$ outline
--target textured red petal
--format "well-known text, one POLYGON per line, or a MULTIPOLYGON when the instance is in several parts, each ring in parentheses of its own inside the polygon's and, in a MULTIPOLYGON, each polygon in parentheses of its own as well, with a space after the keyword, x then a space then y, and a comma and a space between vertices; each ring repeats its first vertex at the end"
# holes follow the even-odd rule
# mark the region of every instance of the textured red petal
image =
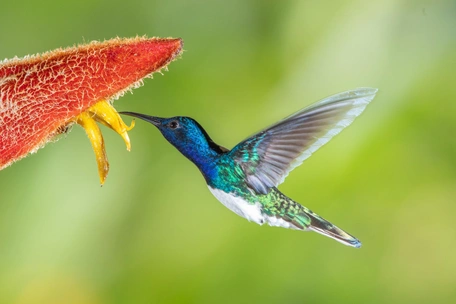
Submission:
POLYGON ((115 39, 103 42, 96 42, 66 49, 61 49, 31 57, 0 62, 0 169, 36 150, 47 142, 57 132, 58 128, 100 100, 109 100, 121 94, 138 83, 141 79, 162 68, 180 54, 183 44, 181 39, 134 38, 130 39, 115 39))

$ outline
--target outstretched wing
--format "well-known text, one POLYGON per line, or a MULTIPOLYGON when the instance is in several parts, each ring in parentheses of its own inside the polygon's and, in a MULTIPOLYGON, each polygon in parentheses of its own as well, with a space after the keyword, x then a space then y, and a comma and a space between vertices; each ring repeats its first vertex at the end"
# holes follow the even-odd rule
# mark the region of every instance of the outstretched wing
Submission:
POLYGON ((341 93, 328 97, 306 108, 263 130, 240 143, 229 152, 232 158, 237 162, 244 172, 249 186, 258 193, 268 193, 268 188, 278 186, 294 168, 298 166, 313 153, 346 127, 352 123, 355 118, 361 114, 369 103, 375 96, 377 89, 371 88, 359 88, 354 90, 341 93))

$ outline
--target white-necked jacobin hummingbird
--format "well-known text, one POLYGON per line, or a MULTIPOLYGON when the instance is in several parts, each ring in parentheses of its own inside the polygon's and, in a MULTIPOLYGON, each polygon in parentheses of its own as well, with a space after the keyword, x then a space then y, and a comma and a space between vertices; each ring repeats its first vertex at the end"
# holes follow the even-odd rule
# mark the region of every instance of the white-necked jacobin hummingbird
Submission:
POLYGON ((341 93, 328 97, 307 107, 246 139, 230 150, 216 144, 198 122, 188 117, 161 118, 132 112, 119 112, 123 114, 132 116, 145 120, 157 127, 165 138, 198 167, 203 175, 212 194, 225 206, 240 216, 261 225, 265 223, 269 225, 306 231, 311 230, 334 239, 348 246, 361 247, 360 241, 324 219, 310 210, 282 194, 277 188, 284 180, 291 170, 298 166, 313 153, 351 123, 365 108, 375 96, 377 89, 369 88, 360 88, 341 93))

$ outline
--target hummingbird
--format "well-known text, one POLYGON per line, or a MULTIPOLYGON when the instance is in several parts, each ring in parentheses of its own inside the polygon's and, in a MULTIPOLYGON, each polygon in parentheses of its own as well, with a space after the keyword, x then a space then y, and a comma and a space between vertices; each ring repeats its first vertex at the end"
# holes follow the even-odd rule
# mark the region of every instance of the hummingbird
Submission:
POLYGON ((312 211, 288 197, 277 189, 290 172, 343 129, 352 123, 355 118, 360 115, 375 96, 377 89, 371 88, 358 88, 325 98, 289 116, 242 141, 230 150, 215 143, 201 125, 195 120, 189 117, 179 116, 168 118, 163 118, 132 112, 119 112, 122 114, 132 116, 146 121, 157 127, 164 137, 170 143, 198 167, 204 177, 210 192, 224 205, 236 214, 260 225, 264 224, 304 231, 314 231, 349 246, 358 248, 362 245, 358 239, 337 227, 312 211))

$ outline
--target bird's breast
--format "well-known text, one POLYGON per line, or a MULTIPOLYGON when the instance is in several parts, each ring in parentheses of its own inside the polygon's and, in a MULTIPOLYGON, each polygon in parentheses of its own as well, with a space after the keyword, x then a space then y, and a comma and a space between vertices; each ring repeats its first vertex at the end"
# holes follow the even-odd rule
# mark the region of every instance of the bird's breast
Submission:
POLYGON ((262 225, 265 221, 265 217, 261 211, 261 206, 259 202, 251 203, 240 197, 235 195, 231 194, 219 189, 213 188, 209 186, 210 191, 222 204, 235 213, 240 216, 256 223, 262 225))

